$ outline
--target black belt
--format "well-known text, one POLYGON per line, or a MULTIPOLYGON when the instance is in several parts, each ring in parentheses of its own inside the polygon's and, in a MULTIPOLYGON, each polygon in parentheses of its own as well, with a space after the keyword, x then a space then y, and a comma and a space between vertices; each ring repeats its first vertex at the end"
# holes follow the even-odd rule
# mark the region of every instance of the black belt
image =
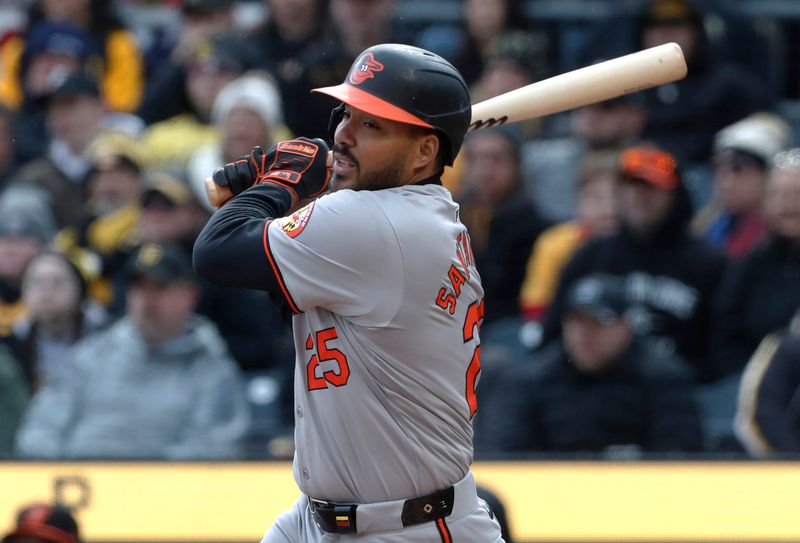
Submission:
MULTIPOLYGON (((401 520, 404 527, 423 523, 446 517, 451 514, 453 507, 455 490, 453 486, 429 495, 407 500, 403 504, 401 520)), ((357 504, 347 504, 328 502, 309 498, 310 510, 318 526, 325 532, 341 534, 351 534, 357 532, 356 517, 357 504)))

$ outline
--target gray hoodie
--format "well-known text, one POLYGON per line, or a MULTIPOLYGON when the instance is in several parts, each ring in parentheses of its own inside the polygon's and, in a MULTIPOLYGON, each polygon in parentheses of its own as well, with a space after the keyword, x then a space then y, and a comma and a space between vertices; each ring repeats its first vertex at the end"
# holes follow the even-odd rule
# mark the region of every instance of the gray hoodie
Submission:
POLYGON ((33 399, 16 438, 17 454, 24 457, 59 459, 64 458, 124 459, 129 458, 164 459, 205 459, 236 458, 239 452, 238 444, 248 425, 248 408, 241 387, 238 371, 214 325, 203 317, 192 316, 186 334, 155 347, 146 345, 130 319, 123 318, 106 331, 88 337, 77 345, 72 367, 40 391, 33 399))

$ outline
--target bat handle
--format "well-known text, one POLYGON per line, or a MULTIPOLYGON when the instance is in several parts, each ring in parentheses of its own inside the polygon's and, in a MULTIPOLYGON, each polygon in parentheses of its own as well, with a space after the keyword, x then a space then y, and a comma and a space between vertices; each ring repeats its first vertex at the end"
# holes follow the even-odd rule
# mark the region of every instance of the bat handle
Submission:
POLYGON ((211 177, 207 177, 205 181, 205 189, 207 194, 208 202, 215 208, 219 208, 234 196, 229 187, 216 184, 211 177))
MULTIPOLYGON (((208 200, 213 207, 218 209, 234 196, 229 187, 225 186, 221 186, 214 182, 211 177, 207 177, 205 181, 205 188, 208 200)), ((327 161, 328 177, 330 177, 330 171, 332 167, 333 158, 332 151, 328 151, 327 161)))

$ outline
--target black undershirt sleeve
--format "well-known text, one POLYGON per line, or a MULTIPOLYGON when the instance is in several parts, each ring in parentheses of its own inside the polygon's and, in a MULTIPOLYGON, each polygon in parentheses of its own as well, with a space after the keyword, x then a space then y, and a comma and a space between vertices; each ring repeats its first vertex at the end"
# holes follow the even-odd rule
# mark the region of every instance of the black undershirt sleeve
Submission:
POLYGON ((194 270, 204 279, 222 286, 262 290, 277 294, 281 292, 280 284, 268 260, 264 244, 265 224, 269 219, 282 217, 291 207, 291 195, 287 189, 271 184, 265 184, 252 187, 233 198, 214 214, 202 230, 195 243, 193 253, 194 270))

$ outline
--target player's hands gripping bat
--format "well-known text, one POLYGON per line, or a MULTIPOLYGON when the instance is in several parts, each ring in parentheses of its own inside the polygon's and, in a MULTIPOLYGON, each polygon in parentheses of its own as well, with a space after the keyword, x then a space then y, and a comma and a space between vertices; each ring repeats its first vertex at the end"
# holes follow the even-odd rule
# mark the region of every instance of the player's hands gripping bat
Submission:
POLYGON ((206 188, 211 204, 218 208, 232 197, 257 184, 270 183, 285 187, 292 191, 294 203, 315 196, 325 191, 331 175, 328 145, 321 139, 298 138, 293 140, 279 142, 266 152, 259 146, 254 147, 250 154, 242 157, 214 171, 211 178, 206 180, 206 188))

